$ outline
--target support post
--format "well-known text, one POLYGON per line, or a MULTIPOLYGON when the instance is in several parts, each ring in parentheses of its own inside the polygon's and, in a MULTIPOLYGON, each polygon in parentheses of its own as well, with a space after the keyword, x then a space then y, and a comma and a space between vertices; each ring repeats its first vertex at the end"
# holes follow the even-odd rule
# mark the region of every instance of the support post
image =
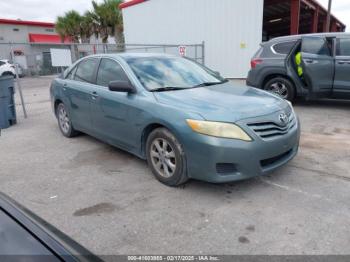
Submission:
POLYGON ((22 106, 24 117, 25 118, 27 118, 27 114, 25 105, 23 96, 22 89, 20 82, 20 80, 18 72, 18 66, 16 62, 15 64, 15 59, 14 52, 12 44, 10 44, 11 53, 12 59, 14 61, 12 61, 15 65, 15 72, 16 74, 15 79, 20 96, 22 106))
POLYGON ((202 64, 205 65, 205 41, 202 41, 202 64))
POLYGON ((330 32, 331 18, 331 12, 332 4, 332 0, 328 0, 328 9, 327 13, 326 28, 327 31, 325 32, 330 32))
POLYGON ((313 17, 312 24, 311 33, 316 33, 318 32, 318 28, 319 14, 319 6, 317 6, 313 13, 313 17))
POLYGON ((299 34, 299 28, 300 12, 301 0, 290 0, 291 8, 290 16, 291 20, 290 29, 290 34, 293 35, 299 34))
POLYGON ((338 31, 337 28, 337 22, 335 21, 334 20, 331 24, 331 28, 330 32, 337 32, 338 31))

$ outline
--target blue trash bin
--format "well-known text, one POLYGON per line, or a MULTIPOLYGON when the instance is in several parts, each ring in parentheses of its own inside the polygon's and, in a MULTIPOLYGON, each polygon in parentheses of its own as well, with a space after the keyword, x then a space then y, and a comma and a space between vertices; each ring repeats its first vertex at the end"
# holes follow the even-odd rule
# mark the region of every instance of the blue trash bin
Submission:
POLYGON ((14 94, 15 91, 14 86, 14 78, 11 76, 6 76, 4 77, 0 77, 0 128, 2 129, 7 128, 12 125, 16 124, 17 120, 16 119, 16 112, 14 94))

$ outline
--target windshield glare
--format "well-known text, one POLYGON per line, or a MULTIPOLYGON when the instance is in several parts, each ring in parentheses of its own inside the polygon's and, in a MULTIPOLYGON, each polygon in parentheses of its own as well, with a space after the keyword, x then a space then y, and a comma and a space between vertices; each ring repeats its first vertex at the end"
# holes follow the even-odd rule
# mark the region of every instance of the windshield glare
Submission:
POLYGON ((147 90, 155 90, 161 88, 171 87, 184 88, 190 88, 203 83, 211 82, 219 83, 225 80, 210 70, 195 62, 188 59, 177 57, 152 57, 148 58, 131 58, 125 59, 140 81, 147 90))

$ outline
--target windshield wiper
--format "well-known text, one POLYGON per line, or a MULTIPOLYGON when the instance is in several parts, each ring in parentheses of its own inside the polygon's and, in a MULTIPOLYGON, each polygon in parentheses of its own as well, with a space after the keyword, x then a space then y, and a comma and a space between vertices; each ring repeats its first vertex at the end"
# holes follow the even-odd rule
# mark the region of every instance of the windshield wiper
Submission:
POLYGON ((162 87, 158 88, 155 89, 149 90, 151 92, 161 92, 168 91, 181 90, 188 89, 191 87, 162 87))
POLYGON ((193 88, 200 87, 204 87, 209 86, 222 84, 228 82, 228 80, 226 79, 224 80, 223 80, 219 82, 206 82, 193 86, 193 88))

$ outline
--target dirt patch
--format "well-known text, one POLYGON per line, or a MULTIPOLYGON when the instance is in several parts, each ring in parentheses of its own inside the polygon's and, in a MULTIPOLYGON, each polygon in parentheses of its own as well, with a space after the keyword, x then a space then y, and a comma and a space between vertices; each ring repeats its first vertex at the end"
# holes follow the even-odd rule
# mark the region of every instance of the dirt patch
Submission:
POLYGON ((80 209, 74 212, 73 215, 74 216, 83 216, 98 215, 104 213, 110 213, 114 212, 116 208, 113 204, 109 203, 101 203, 85 208, 80 209))

